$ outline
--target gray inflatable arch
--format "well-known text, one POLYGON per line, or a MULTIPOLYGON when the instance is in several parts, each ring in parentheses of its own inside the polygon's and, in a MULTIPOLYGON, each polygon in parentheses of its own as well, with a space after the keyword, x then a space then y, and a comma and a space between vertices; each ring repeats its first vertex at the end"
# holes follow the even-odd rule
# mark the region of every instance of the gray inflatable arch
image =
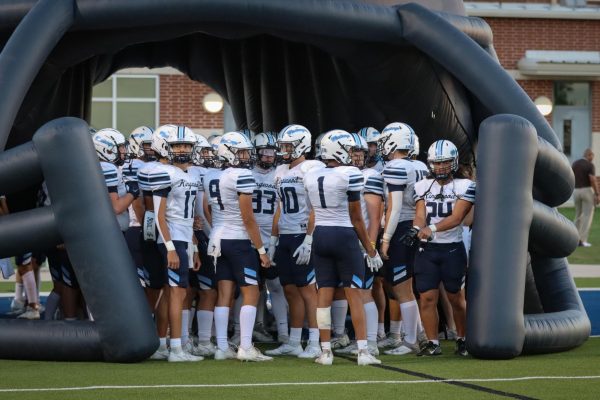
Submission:
POLYGON ((27 210, 0 218, 0 258, 65 242, 96 323, 0 321, 0 358, 75 360, 138 361, 150 355, 159 343, 123 239, 114 220, 84 120, 89 120, 91 87, 122 67, 173 66, 194 79, 207 83, 228 100, 239 128, 275 130, 289 123, 303 123, 314 133, 336 128, 355 130, 363 126, 382 126, 394 120, 406 121, 418 131, 424 149, 438 137, 455 141, 463 161, 478 161, 478 187, 468 297, 468 349, 474 356, 484 358, 511 358, 520 354, 560 351, 581 345, 589 337, 590 326, 564 258, 575 250, 578 239, 574 227, 553 208, 568 200, 574 188, 574 177, 555 133, 515 81, 500 67, 493 48, 491 30, 482 19, 465 17, 462 1, 397 1, 401 5, 390 6, 391 1, 293 0, 128 0, 4 0, 0 6, 0 92, 12 95, 0 97, 0 149, 9 148, 0 154, 0 188, 16 205, 27 204, 27 189, 45 178, 54 204, 49 209, 27 210), (75 155, 73 169, 64 168, 64 154, 75 155), (96 204, 93 214, 85 205, 96 204))

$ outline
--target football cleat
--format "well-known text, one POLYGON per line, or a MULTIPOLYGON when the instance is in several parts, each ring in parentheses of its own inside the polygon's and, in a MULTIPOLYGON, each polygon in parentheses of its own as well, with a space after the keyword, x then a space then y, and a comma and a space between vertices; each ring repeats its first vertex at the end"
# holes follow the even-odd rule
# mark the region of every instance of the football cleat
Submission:
POLYGON ((217 348, 214 355, 214 359, 217 360, 235 359, 237 356, 236 351, 230 345, 226 350, 222 350, 219 348, 217 348))
POLYGON ((331 345, 332 349, 337 349, 345 347, 349 345, 350 344, 350 340, 347 334, 344 331, 344 334, 340 335, 333 335, 331 339, 331 345))
POLYGON ((27 306, 26 311, 18 316, 17 318, 20 319, 39 320, 40 318, 40 313, 38 309, 33 307, 27 306))
POLYGON ((340 349, 335 350, 336 353, 341 354, 357 354, 358 350, 356 342, 352 342, 352 343, 345 347, 340 349))
POLYGON ((417 353, 419 350, 419 348, 417 344, 411 344, 407 342, 405 342, 402 344, 394 348, 384 351, 385 354, 390 355, 404 355, 413 353, 417 353))
POLYGON ((363 349, 358 351, 357 364, 362 366, 363 365, 381 364, 381 360, 380 360, 374 357, 376 356, 371 355, 367 349, 363 349))
POLYGON ((387 337, 384 339, 380 341, 378 341, 377 346, 380 348, 390 348, 397 347, 402 344, 402 341, 401 336, 390 333, 389 333, 387 337))
POLYGON ((215 355, 216 349, 215 345, 209 341, 208 342, 200 343, 200 342, 193 348, 192 353, 193 355, 206 357, 215 355))
POLYGON ((21 301, 15 298, 14 297, 11 303, 11 313, 14 314, 20 314, 26 311, 26 305, 24 301, 21 301))
POLYGON ((165 347, 159 347, 150 357, 151 360, 167 360, 169 356, 169 350, 165 347))
POLYGON ((265 354, 272 356, 298 356, 304 352, 303 346, 299 343, 295 344, 289 343, 285 343, 276 348, 265 351, 265 354))
POLYGON ((465 357, 469 354, 466 347, 466 342, 464 338, 461 338, 456 340, 455 350, 455 354, 465 357))
POLYGON ((201 361, 205 358, 198 356, 193 355, 182 349, 178 349, 180 350, 171 350, 169 353, 168 358, 168 362, 194 362, 201 361))
POLYGON ((321 354, 314 361, 319 364, 324 365, 332 365, 334 357, 332 352, 330 351, 332 350, 325 350, 321 352, 321 354))
POLYGON ((430 341, 428 341, 427 345, 423 348, 417 353, 417 356, 435 356, 440 355, 442 354, 442 350, 439 344, 435 344, 434 342, 430 341))
POLYGON ((268 361, 272 361, 273 358, 262 354, 260 351, 253 346, 248 349, 244 349, 240 347, 237 353, 237 359, 243 361, 250 361, 257 362, 268 361))
POLYGON ((319 357, 321 353, 321 349, 319 344, 317 343, 319 342, 309 342, 306 347, 302 353, 298 354, 297 358, 314 358, 319 357))

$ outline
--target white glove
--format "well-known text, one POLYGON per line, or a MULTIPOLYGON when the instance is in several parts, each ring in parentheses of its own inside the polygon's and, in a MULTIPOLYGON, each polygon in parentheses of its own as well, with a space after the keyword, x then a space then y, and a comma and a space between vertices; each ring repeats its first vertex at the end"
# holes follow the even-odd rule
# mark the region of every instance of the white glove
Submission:
POLYGON ((383 265, 383 262, 379 254, 376 249, 376 253, 375 256, 371 257, 367 255, 367 266, 373 273, 378 271, 383 265))
POLYGON ((221 254, 221 247, 220 238, 216 239, 212 238, 209 241, 207 248, 207 254, 208 256, 212 256, 214 259, 214 264, 216 268, 217 259, 221 254))
POLYGON ((302 243, 296 250, 293 254, 293 258, 297 256, 296 265, 306 265, 310 262, 310 258, 312 243, 312 235, 306 234, 306 235, 302 243))
POLYGON ((278 244, 279 239, 278 236, 271 236, 270 239, 269 248, 268 246, 267 254, 271 262, 271 265, 275 266, 274 260, 275 250, 276 252, 276 247, 278 244))

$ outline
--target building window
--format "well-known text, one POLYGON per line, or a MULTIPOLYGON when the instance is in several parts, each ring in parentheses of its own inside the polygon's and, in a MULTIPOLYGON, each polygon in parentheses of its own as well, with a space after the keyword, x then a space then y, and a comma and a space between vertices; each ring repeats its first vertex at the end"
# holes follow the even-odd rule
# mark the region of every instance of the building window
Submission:
POLYGON ((159 109, 159 81, 158 76, 146 75, 114 75, 93 88, 91 126, 97 129, 108 128, 115 128, 126 136, 135 128, 142 125, 156 127, 158 123, 159 109))
POLYGON ((555 106, 569 106, 588 107, 590 103, 590 88, 588 82, 575 82, 555 81, 554 88, 554 98, 555 106))

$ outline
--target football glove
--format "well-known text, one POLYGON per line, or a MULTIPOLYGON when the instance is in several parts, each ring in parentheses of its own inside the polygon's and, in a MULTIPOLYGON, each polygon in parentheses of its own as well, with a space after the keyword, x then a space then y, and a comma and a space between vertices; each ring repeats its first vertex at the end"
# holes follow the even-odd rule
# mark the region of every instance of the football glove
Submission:
POLYGON ((126 183, 125 181, 126 192, 130 194, 135 198, 133 199, 137 199, 140 193, 138 182, 134 181, 127 181, 126 183))
POLYGON ((306 265, 309 263, 310 259, 312 243, 312 235, 306 234, 306 235, 302 243, 296 250, 293 254, 293 258, 297 256, 296 265, 306 265))
POLYGON ((276 265, 274 262, 274 254, 275 256, 276 247, 278 244, 279 239, 278 236, 271 236, 270 239, 269 248, 268 246, 267 254, 271 262, 271 265, 276 265))
POLYGON ((415 247, 419 242, 419 240, 417 236, 419 232, 419 228, 417 227, 411 227, 400 239, 400 240, 405 246, 410 247, 415 247))
POLYGON ((379 254, 376 249, 376 254, 372 257, 371 257, 367 255, 367 266, 373 273, 378 271, 383 265, 383 262, 379 254))

